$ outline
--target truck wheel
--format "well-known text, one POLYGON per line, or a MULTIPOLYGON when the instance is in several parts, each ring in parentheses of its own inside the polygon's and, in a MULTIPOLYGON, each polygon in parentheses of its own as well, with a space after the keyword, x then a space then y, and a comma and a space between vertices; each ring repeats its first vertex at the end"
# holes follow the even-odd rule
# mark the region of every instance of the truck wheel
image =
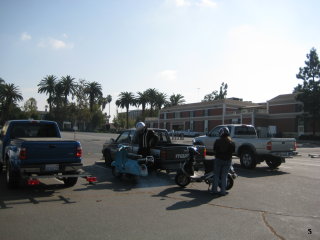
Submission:
POLYGON ((251 169, 255 168, 257 163, 256 164, 255 157, 255 156, 253 152, 249 150, 245 150, 241 152, 240 158, 241 166, 247 169, 251 169))
POLYGON ((106 167, 110 167, 111 165, 112 160, 111 155, 109 151, 105 151, 104 153, 105 163, 106 167))
POLYGON ((10 188, 17 188, 20 184, 21 176, 19 172, 13 170, 10 165, 11 164, 7 163, 6 170, 6 179, 7 187, 10 188))
POLYGON ((175 180, 176 184, 180 186, 180 187, 184 187, 188 185, 189 184, 191 180, 189 176, 185 175, 180 169, 178 172, 177 170, 177 173, 175 177, 175 180))
POLYGON ((75 185, 77 183, 78 177, 66 177, 68 178, 63 178, 64 186, 67 187, 71 187, 75 185))
POLYGON ((266 164, 268 165, 270 169, 274 169, 278 168, 281 164, 282 162, 280 157, 273 157, 275 158, 268 159, 266 160, 266 164))

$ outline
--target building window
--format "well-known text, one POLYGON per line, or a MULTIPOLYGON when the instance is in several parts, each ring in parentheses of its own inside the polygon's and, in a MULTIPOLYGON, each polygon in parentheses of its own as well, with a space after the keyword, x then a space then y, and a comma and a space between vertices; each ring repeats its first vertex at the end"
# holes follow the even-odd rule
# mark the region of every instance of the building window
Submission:
POLYGON ((175 116, 176 120, 178 118, 180 118, 180 112, 175 112, 175 116))

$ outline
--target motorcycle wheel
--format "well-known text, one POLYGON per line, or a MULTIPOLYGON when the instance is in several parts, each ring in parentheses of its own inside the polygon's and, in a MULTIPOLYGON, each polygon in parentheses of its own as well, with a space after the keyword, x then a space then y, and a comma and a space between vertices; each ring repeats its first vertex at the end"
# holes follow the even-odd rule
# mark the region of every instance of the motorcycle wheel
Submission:
POLYGON ((114 177, 121 177, 122 174, 118 171, 116 167, 112 167, 112 173, 114 177))
POLYGON ((234 180, 231 175, 232 174, 228 174, 227 179, 227 183, 226 190, 230 190, 233 186, 234 184, 234 180))
POLYGON ((178 171, 175 177, 175 180, 176 184, 180 186, 180 187, 184 187, 188 185, 189 184, 191 180, 189 176, 185 175, 182 171, 178 171))

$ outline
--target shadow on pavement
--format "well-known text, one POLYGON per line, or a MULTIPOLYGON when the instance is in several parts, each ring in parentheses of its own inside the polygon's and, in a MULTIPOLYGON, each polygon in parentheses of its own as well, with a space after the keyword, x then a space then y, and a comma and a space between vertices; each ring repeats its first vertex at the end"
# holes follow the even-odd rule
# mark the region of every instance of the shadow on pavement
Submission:
POLYGON ((267 166, 261 166, 257 165, 257 167, 253 169, 246 169, 242 168, 240 164, 236 163, 234 163, 233 166, 238 176, 249 178, 253 178, 268 177, 277 176, 281 175, 290 174, 290 173, 282 171, 280 168, 272 170, 267 166))
MULTIPOLYGON (((171 187, 164 190, 158 194, 156 195, 151 196, 154 197, 160 197, 162 201, 166 198, 170 198, 170 194, 175 194, 180 192, 181 193, 181 197, 189 198, 190 199, 178 201, 175 203, 167 208, 167 210, 176 210, 190 208, 201 206, 201 205, 206 204, 213 200, 214 199, 222 197, 218 195, 213 195, 211 194, 207 191, 195 189, 191 189, 178 187, 171 187)), ((177 200, 178 197, 171 197, 177 200)))
POLYGON ((39 204, 43 202, 61 202, 65 204, 76 203, 68 198, 63 196, 63 195, 59 190, 64 189, 63 184, 53 184, 47 185, 43 183, 39 185, 35 186, 29 186, 25 185, 15 189, 8 189, 6 185, 5 176, 3 172, 0 176, 0 193, 1 191, 0 200, 0 210, 3 209, 13 208, 14 206, 24 204, 39 204))
POLYGON ((175 173, 168 174, 164 172, 155 171, 149 172, 149 175, 145 177, 135 177, 123 175, 122 177, 114 177, 110 168, 106 167, 103 162, 97 162, 93 165, 83 167, 83 170, 93 176, 97 176, 97 183, 87 185, 83 188, 77 188, 73 190, 76 191, 99 190, 104 190, 108 189, 117 192, 122 192, 129 191, 135 189, 165 186, 175 185, 173 178, 175 173))

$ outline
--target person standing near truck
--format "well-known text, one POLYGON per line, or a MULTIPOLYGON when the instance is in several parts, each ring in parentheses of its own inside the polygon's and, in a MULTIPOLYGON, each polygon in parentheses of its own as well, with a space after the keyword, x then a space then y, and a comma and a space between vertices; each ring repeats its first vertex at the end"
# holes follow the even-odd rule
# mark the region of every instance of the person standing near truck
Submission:
POLYGON ((231 166, 232 162, 232 156, 235 150, 235 145, 230 136, 230 133, 228 127, 224 127, 220 129, 219 134, 220 138, 215 141, 214 146, 215 157, 216 157, 214 161, 214 173, 215 173, 213 186, 212 189, 212 193, 215 194, 219 194, 223 196, 227 194, 226 190, 227 182, 227 176, 231 166), (218 192, 218 186, 220 180, 221 182, 220 192, 218 192))
POLYGON ((138 140, 139 149, 138 150, 138 154, 140 154, 144 157, 149 156, 150 154, 150 149, 153 145, 154 147, 158 141, 158 138, 153 130, 147 128, 145 124, 143 122, 139 122, 136 124, 136 128, 138 140))

